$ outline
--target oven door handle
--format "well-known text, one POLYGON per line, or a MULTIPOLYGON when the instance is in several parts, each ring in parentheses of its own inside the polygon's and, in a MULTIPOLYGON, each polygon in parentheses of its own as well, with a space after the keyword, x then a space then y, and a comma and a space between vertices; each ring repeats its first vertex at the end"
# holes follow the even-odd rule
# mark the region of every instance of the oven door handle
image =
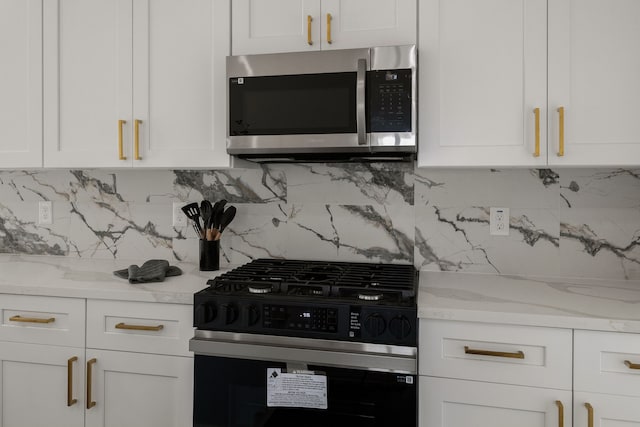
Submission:
POLYGON ((265 360, 286 363, 300 363, 310 365, 327 366, 350 369, 367 370, 408 374, 417 374, 417 361, 415 355, 407 355, 364 351, 360 352, 345 351, 341 349, 327 349, 292 347, 286 347, 278 345, 270 345, 262 343, 257 343, 191 338, 189 349, 198 355, 256 360, 265 360))
POLYGON ((356 120, 358 144, 361 145, 367 145, 366 124, 366 73, 367 63, 366 59, 362 58, 357 60, 356 95, 356 120))

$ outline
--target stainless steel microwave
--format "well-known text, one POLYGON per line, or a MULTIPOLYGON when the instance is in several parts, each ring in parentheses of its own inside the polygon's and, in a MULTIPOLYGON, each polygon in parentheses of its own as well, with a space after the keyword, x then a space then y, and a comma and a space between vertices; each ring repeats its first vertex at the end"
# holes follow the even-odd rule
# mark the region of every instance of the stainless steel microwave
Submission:
POLYGON ((416 152, 416 85, 417 53, 414 45, 341 50, 234 56, 227 57, 228 101, 228 128, 227 153, 256 161, 393 160, 411 160, 416 152))

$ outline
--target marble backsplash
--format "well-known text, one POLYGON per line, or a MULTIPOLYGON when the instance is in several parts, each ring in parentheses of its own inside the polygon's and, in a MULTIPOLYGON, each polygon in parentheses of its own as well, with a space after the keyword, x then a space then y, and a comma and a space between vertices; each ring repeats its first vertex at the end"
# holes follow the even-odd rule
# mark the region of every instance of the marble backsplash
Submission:
POLYGON ((224 263, 238 264, 260 257, 406 263, 432 270, 622 279, 640 279, 640 169, 533 169, 478 170, 474 169, 417 169, 411 164, 375 163, 371 164, 306 164, 258 166, 251 168, 208 171, 162 170, 58 170, 0 171, 0 252, 94 258, 198 260, 198 241, 192 227, 172 227, 172 203, 225 199, 239 211, 221 239, 224 263), (510 236, 489 236, 489 207, 510 207, 510 236), (38 201, 53 202, 53 224, 37 224, 38 201))

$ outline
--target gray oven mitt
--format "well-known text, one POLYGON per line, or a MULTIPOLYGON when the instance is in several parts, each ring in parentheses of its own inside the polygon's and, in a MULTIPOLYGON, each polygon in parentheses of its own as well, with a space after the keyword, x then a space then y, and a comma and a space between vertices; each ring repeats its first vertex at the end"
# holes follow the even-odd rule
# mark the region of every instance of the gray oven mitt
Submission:
POLYGON ((129 283, 135 283, 158 282, 164 281, 165 277, 181 275, 182 273, 181 269, 174 266, 170 266, 168 261, 164 260, 150 260, 145 262, 142 266, 131 265, 126 269, 114 271, 114 275, 129 280, 129 283))

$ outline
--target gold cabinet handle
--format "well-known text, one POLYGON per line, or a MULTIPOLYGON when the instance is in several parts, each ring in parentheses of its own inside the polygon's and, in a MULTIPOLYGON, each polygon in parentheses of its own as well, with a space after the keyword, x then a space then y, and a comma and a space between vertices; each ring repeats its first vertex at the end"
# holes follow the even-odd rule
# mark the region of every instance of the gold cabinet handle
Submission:
POLYGON ((307 41, 309 45, 313 45, 312 36, 312 17, 313 16, 309 15, 307 17, 307 27, 308 37, 308 41, 307 41))
POLYGON ((535 157, 539 157, 540 155, 540 108, 536 108, 533 110, 535 117, 535 149, 533 155, 535 157))
POLYGON ((77 403, 77 399, 73 399, 73 363, 79 359, 75 356, 67 360, 67 367, 68 371, 67 380, 67 406, 69 407, 76 403, 77 403))
POLYGON ((97 362, 97 358, 93 358, 87 362, 87 379, 86 402, 86 409, 90 409, 95 406, 96 406, 96 402, 92 400, 92 366, 97 362))
POLYGON ((564 146, 565 140, 564 142, 565 135, 564 118, 565 120, 564 113, 564 107, 560 107, 556 110, 559 114, 559 149, 557 155, 560 157, 564 156, 564 146))
POLYGON ((558 407, 558 426, 560 427, 564 427, 564 408, 562 403, 560 400, 556 400, 555 402, 557 407, 558 407))
POLYGON ((522 351, 512 352, 504 352, 484 350, 476 349, 472 349, 467 346, 464 347, 465 354, 481 355, 498 357, 511 358, 523 359, 526 357, 522 351))
POLYGON ((134 159, 136 160, 140 160, 142 159, 139 154, 139 125, 143 122, 140 120, 136 119, 134 122, 134 159))
POLYGON ((584 406, 586 407, 588 415, 588 427, 593 427, 593 408, 591 404, 589 403, 585 403, 584 406))
POLYGON ((327 25, 326 23, 327 29, 327 42, 328 44, 332 44, 331 30, 331 26, 332 16, 330 13, 327 13, 327 25))
POLYGON ((9 318, 10 321, 19 322, 32 323, 45 324, 52 323, 55 321, 55 317, 47 318, 41 318, 21 317, 20 315, 16 315, 9 318))
POLYGON ((640 364, 636 364, 629 361, 630 360, 625 360, 624 363, 629 369, 633 369, 636 370, 640 369, 640 364))
POLYGON ((117 329, 131 330, 150 331, 158 331, 162 330, 164 326, 161 324, 156 326, 136 325, 131 325, 123 323, 119 323, 115 325, 116 330, 117 329))
POLYGON ((123 125, 127 123, 126 122, 125 120, 118 120, 118 146, 119 160, 127 160, 126 156, 124 156, 123 147, 123 125))

